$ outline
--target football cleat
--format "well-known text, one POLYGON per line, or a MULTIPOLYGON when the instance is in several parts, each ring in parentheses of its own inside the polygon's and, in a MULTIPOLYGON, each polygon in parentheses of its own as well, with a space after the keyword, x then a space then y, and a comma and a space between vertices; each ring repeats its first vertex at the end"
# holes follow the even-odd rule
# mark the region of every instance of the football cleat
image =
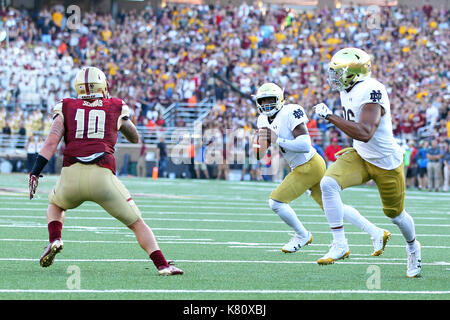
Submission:
POLYGON ((301 248, 311 243, 312 243, 313 238, 311 232, 308 232, 308 236, 306 238, 302 238, 295 234, 293 236, 288 243, 283 246, 282 248, 282 252, 287 253, 293 253, 297 251, 301 248))
POLYGON ((40 259, 40 263, 41 267, 49 267, 53 262, 56 255, 57 254, 62 251, 63 247, 63 241, 60 239, 56 239, 51 243, 47 246, 43 254, 40 259))
POLYGON ((420 276, 421 268, 421 246, 420 242, 416 240, 417 244, 415 249, 412 253, 407 249, 408 260, 407 265, 407 272, 406 276, 409 278, 419 277, 420 276))
POLYGON ((343 243, 338 243, 334 241, 333 241, 331 245, 331 247, 328 253, 318 260, 317 259, 317 263, 320 265, 325 265, 332 264, 336 261, 338 260, 347 258, 350 254, 350 251, 347 242, 343 243))
POLYGON ((158 270, 158 274, 162 276, 167 276, 180 275, 184 274, 183 270, 180 269, 174 266, 171 261, 167 263, 170 265, 167 267, 162 267, 162 268, 158 270))
POLYGON ((390 240, 391 236, 390 232, 386 230, 380 230, 379 234, 376 238, 372 238, 373 245, 374 249, 374 252, 370 255, 373 256, 379 256, 384 252, 386 244, 390 240))

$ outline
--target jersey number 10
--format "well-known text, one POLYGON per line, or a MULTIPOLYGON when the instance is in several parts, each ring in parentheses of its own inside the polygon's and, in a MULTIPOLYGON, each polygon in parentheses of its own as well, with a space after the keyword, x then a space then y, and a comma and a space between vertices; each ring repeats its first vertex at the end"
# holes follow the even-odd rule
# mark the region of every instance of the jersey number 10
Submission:
MULTIPOLYGON (((88 112, 88 123, 87 138, 95 138, 100 139, 104 138, 105 130, 105 126, 106 114, 104 110, 93 109, 88 112)), ((76 113, 75 118, 77 125, 75 138, 82 139, 84 138, 85 128, 85 109, 77 109, 76 113)))

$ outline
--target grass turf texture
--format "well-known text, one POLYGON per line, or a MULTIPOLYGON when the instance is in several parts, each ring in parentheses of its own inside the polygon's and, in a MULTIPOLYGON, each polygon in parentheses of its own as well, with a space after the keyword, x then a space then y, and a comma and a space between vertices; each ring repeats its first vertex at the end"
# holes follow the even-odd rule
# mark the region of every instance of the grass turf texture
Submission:
POLYGON ((27 194, 28 175, 0 175, 0 270, 0 299, 169 299, 179 300, 320 299, 449 299, 450 252, 449 247, 450 227, 449 193, 432 193, 407 190, 406 208, 415 220, 417 236, 422 245, 422 278, 406 279, 406 254, 404 241, 398 229, 382 213, 380 200, 376 188, 367 186, 351 188, 342 192, 343 202, 354 206, 372 222, 391 231, 392 237, 383 256, 370 257, 373 247, 369 236, 346 222, 345 228, 351 251, 350 258, 328 266, 318 266, 316 260, 326 253, 332 237, 324 214, 310 197, 305 195, 294 201, 292 206, 307 229, 313 233, 313 243, 294 254, 283 254, 280 247, 290 239, 289 228, 268 208, 268 198, 271 191, 278 184, 265 182, 233 182, 202 180, 181 180, 126 178, 120 178, 131 193, 145 220, 153 230, 166 257, 186 272, 182 277, 158 277, 155 267, 137 243, 131 231, 110 216, 97 204, 87 202, 78 208, 67 212, 63 232, 64 248, 50 268, 39 267, 39 259, 48 241, 47 225, 45 214, 48 203, 47 195, 57 180, 57 176, 46 176, 40 180, 36 198, 30 201, 27 194), (79 270, 79 289, 73 289, 73 270, 79 270))

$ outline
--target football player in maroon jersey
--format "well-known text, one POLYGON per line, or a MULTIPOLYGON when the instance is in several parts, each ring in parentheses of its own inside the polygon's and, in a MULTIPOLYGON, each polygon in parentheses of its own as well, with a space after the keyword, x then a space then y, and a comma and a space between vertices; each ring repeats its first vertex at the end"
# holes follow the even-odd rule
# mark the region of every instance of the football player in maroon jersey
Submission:
POLYGON ((30 199, 32 199, 36 191, 41 171, 54 154, 61 139, 64 138, 65 146, 62 171, 56 185, 50 193, 47 214, 49 242, 40 260, 40 265, 45 268, 52 264, 56 254, 64 248, 61 233, 66 210, 76 208, 85 201, 93 201, 103 207, 107 212, 130 228, 135 233, 138 243, 146 251, 157 268, 160 275, 176 275, 183 274, 182 270, 167 262, 159 247, 153 232, 142 219, 140 211, 125 187, 116 176, 114 148, 119 130, 132 144, 140 141, 137 129, 129 118, 129 107, 120 99, 110 97, 106 77, 102 71, 94 67, 85 67, 76 75, 75 86, 77 99, 64 99, 55 106, 52 126, 44 145, 38 156, 30 173, 29 181, 30 199))

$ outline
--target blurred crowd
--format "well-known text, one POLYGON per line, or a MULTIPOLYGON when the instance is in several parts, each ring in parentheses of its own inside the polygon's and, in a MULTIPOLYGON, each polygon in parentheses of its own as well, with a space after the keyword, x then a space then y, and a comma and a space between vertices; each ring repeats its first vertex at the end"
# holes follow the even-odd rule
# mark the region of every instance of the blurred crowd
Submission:
MULTIPOLYGON (((251 96, 262 83, 272 81, 284 88, 287 103, 301 103, 309 115, 308 127, 315 144, 324 150, 338 142, 343 148, 351 143, 344 134, 313 115, 311 106, 323 101, 339 115, 341 111, 339 94, 330 92, 326 79, 328 63, 333 53, 344 47, 353 46, 368 51, 373 57, 373 76, 386 85, 390 96, 394 134, 406 150, 411 144, 416 148, 435 139, 443 146, 450 136, 450 117, 447 106, 450 96, 448 46, 450 39, 448 9, 425 5, 421 8, 401 6, 393 7, 381 7, 374 13, 363 7, 347 7, 339 9, 317 9, 309 11, 297 11, 280 7, 266 7, 244 3, 238 7, 170 5, 154 10, 150 7, 139 11, 120 12, 115 19, 109 14, 102 15, 91 12, 81 12, 80 24, 73 25, 63 6, 50 7, 37 12, 2 7, 0 11, 0 23, 9 29, 9 48, 2 41, 0 52, 0 130, 17 134, 23 127, 27 136, 37 131, 45 131, 49 126, 48 114, 58 99, 74 95, 72 83, 74 75, 84 65, 94 65, 105 71, 113 95, 123 98, 131 107, 135 124, 150 127, 165 127, 162 110, 174 103, 188 103, 193 106, 206 97, 214 97, 215 104, 210 113, 203 121, 203 127, 222 130, 244 128, 246 133, 255 128, 257 112, 251 96)), ((185 123, 182 117, 174 118, 172 125, 182 127, 185 123)))

